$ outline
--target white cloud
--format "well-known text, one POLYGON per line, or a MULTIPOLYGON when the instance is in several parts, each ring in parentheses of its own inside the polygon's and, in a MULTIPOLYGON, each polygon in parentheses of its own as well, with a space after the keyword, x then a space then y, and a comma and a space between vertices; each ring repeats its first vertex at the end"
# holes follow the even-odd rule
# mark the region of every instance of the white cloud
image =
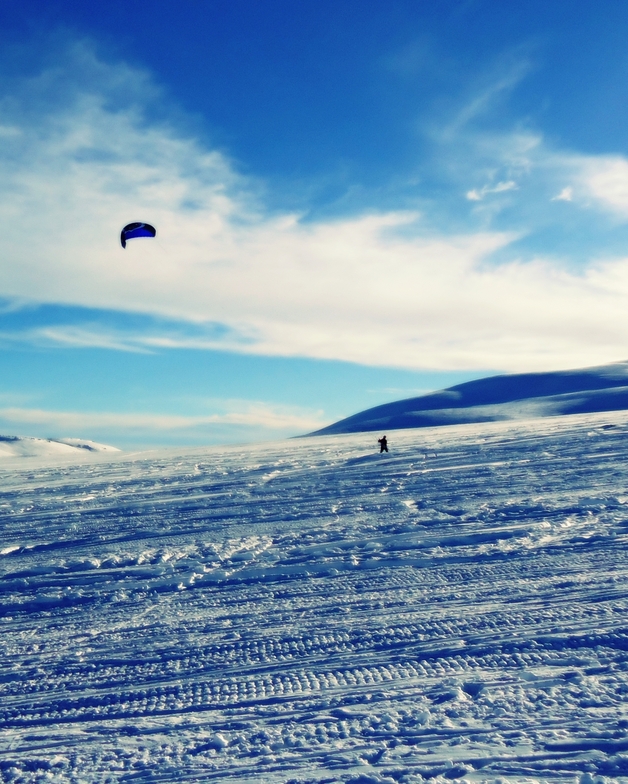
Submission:
POLYGON ((569 201, 585 209, 595 208, 620 219, 628 219, 628 159, 618 155, 591 155, 558 153, 541 148, 535 165, 557 172, 558 177, 567 175, 575 184, 563 188, 555 197, 551 201, 569 201))
POLYGON ((581 181, 588 195, 599 201, 603 206, 623 217, 628 217, 628 160, 619 156, 594 156, 583 157, 577 161, 581 174, 581 181))
MULTIPOLYGON (((368 364, 439 369, 465 368, 548 369, 600 363, 624 358, 627 342, 628 257, 600 263, 584 274, 571 273, 542 258, 490 265, 491 253, 506 248, 521 232, 461 232, 438 235, 428 230, 416 214, 400 212, 373 213, 309 223, 297 215, 268 214, 255 198, 256 186, 237 175, 227 158, 169 127, 147 121, 137 100, 121 107, 110 101, 113 83, 117 93, 138 78, 133 70, 90 62, 90 90, 71 89, 54 111, 47 108, 21 115, 0 105, 0 124, 10 129, 0 150, 0 294, 7 297, 155 314, 197 323, 220 322, 230 328, 222 337, 186 338, 155 335, 130 341, 112 333, 82 328, 54 328, 46 337, 68 344, 140 349, 168 345, 199 345, 263 354, 339 359, 368 364), (132 240, 124 251, 117 240, 121 226, 133 220, 148 220, 159 228, 156 240, 132 240)), ((500 149, 486 140, 487 154, 501 155, 508 171, 522 175, 536 165, 580 172, 591 196, 628 215, 628 162, 618 158, 597 161, 551 157, 535 136, 515 133, 500 149)), ((495 184, 468 193, 470 200, 482 200, 486 194, 516 190, 515 174, 507 175, 495 184)), ((522 75, 518 72, 470 106, 459 125, 522 75)), ((84 48, 74 57, 91 58, 84 48)))

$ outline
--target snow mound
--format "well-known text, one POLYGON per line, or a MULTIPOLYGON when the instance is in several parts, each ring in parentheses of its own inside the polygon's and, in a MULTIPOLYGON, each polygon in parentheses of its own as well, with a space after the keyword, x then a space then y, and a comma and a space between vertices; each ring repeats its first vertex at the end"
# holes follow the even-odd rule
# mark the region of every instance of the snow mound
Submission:
POLYGON ((544 417, 628 410, 628 361, 609 365, 577 370, 495 376, 464 383, 441 391, 378 406, 356 414, 307 435, 326 435, 462 424, 530 419, 544 417))
POLYGON ((0 435, 0 458, 20 458, 24 457, 35 458, 83 458, 91 454, 104 452, 113 453, 121 452, 115 447, 102 444, 89 440, 74 438, 50 439, 30 437, 0 435))

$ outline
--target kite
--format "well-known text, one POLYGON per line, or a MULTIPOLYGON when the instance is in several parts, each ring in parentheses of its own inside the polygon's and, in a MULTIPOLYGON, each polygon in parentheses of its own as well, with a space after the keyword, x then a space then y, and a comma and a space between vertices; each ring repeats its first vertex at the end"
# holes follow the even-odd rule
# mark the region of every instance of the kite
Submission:
POLYGON ((121 231, 120 239, 122 247, 125 248, 127 240, 140 237, 156 237, 156 230, 152 225, 141 222, 135 222, 127 225, 121 231))

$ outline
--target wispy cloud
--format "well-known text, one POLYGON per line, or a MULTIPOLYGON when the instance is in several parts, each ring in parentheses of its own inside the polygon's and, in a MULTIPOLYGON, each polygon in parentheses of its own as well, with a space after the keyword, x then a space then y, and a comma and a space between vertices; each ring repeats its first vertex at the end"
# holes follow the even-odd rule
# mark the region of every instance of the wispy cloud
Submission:
POLYGON ((298 215, 266 212, 256 183, 239 176, 226 156, 164 123, 149 121, 137 82, 150 86, 148 78, 125 66, 101 64, 85 46, 74 49, 68 66, 74 73, 89 72, 89 81, 66 84, 66 72, 51 72, 20 88, 25 100, 0 102, 0 125, 8 130, 0 150, 0 293, 10 300, 48 302, 170 320, 164 329, 83 323, 47 323, 21 332, 22 338, 59 344, 145 351, 171 346, 218 347, 239 352, 348 360, 366 364, 439 369, 491 367, 507 370, 541 369, 595 364, 624 357, 628 336, 625 314, 628 258, 598 254, 584 270, 571 271, 548 252, 521 253, 521 237, 546 220, 551 200, 568 181, 573 209, 588 209, 592 201, 617 215, 628 215, 628 162, 621 158, 589 159, 550 151, 539 135, 520 131, 492 136, 463 132, 471 118, 525 75, 524 61, 493 85, 484 87, 449 128, 452 147, 440 147, 444 165, 457 172, 456 197, 477 222, 437 221, 406 211, 371 211, 313 222, 298 215), (159 228, 157 239, 132 241, 124 252, 118 245, 119 228, 131 220, 148 220, 159 228), (497 225, 495 216, 504 206, 493 196, 507 192, 517 202, 519 219, 497 225), (53 101, 38 98, 45 88, 58 97, 53 101), (476 216, 486 221, 480 231, 476 216))
POLYGON ((259 402, 243 401, 224 401, 223 405, 232 410, 200 416, 186 416, 162 414, 54 411, 33 408, 15 407, 0 408, 0 422, 14 426, 35 425, 58 434, 72 434, 105 430, 114 433, 122 431, 143 432, 185 431, 202 429, 206 431, 217 425, 233 425, 245 428, 259 428, 270 431, 295 434, 318 428, 326 423, 321 412, 307 412, 294 407, 278 407, 259 402))
POLYGON ((567 186, 560 191, 557 195, 552 198, 552 201, 565 201, 569 202, 573 200, 573 187, 567 186))
POLYGON ((466 197, 468 200, 475 201, 481 201, 487 195, 501 193, 507 191, 513 190, 517 188, 517 183, 512 180, 504 182, 498 182, 495 186, 486 185, 479 189, 473 189, 467 192, 466 197))
POLYGON ((154 315, 111 310, 102 310, 77 306, 63 306, 20 301, 0 301, 0 346, 16 346, 28 344, 41 347, 82 348, 101 348, 131 352, 150 353, 163 348, 193 348, 200 349, 223 348, 227 342, 233 345, 246 345, 253 341, 255 337, 230 329, 222 324, 209 321, 174 320, 154 315))
POLYGON ((469 94, 455 114, 454 119, 447 123, 440 131, 443 138, 450 140, 461 133, 471 122, 483 117, 492 110, 523 80, 533 67, 531 60, 526 51, 516 50, 505 53, 483 74, 479 78, 470 80, 469 87, 469 94))

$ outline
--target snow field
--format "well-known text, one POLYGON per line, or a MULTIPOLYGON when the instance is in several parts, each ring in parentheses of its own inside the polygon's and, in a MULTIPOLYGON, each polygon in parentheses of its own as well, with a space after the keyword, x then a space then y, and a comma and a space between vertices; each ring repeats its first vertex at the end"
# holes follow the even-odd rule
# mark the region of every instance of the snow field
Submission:
POLYGON ((628 516, 628 413, 620 412, 511 423, 495 423, 389 433, 390 454, 378 455, 375 434, 304 439, 267 445, 106 456, 72 465, 28 459, 0 465, 0 645, 0 780, 4 782, 342 782, 353 784, 436 782, 628 782, 628 586, 626 580, 628 516))

